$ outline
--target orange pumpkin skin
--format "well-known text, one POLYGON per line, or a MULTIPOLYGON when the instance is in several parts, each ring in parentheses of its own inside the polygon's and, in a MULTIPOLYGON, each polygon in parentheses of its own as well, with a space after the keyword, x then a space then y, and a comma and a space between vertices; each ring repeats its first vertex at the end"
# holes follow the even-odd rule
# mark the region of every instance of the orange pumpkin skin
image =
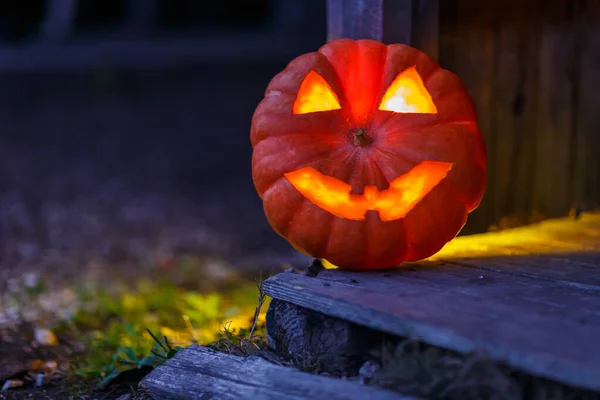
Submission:
POLYGON ((404 261, 414 261, 431 256, 457 235, 466 222, 468 214, 479 205, 486 188, 486 150, 477 122, 475 107, 459 78, 441 67, 423 52, 409 46, 397 44, 387 46, 377 41, 340 39, 326 44, 317 51, 299 56, 271 81, 252 118, 251 141, 253 147, 252 170, 254 185, 263 202, 264 211, 271 227, 298 250, 310 256, 325 259, 341 268, 358 270, 392 268, 404 261), (384 221, 376 210, 368 210, 362 220, 342 218, 327 211, 305 197, 284 175, 310 166, 320 173, 351 185, 353 194, 362 194, 366 186, 375 186, 380 191, 387 190, 393 180, 412 171, 422 161, 439 161, 450 163, 452 167, 444 178, 400 218, 384 221), (414 66, 438 111, 434 114, 383 111, 378 108, 386 91, 398 75, 414 66), (314 71, 324 79, 338 98, 339 109, 294 115, 293 108, 301 85, 309 71, 314 71), (369 139, 368 145, 357 146, 350 133, 362 128, 369 139))

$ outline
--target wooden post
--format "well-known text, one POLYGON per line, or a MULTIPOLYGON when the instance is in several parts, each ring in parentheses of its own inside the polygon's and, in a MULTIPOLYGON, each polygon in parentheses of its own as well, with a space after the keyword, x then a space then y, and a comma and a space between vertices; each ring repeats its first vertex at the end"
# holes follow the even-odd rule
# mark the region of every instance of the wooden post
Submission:
POLYGON ((433 58, 438 60, 439 52, 439 38, 440 34, 439 23, 440 13, 438 0, 413 0, 413 17, 411 45, 426 53, 433 58))
POLYGON ((327 41, 343 38, 358 39, 371 39, 381 41, 387 44, 398 43, 408 44, 418 48, 435 59, 438 57, 439 17, 439 9, 438 0, 327 0, 327 41))
POLYGON ((327 0, 327 41, 343 38, 356 39, 370 39, 382 41, 383 37, 383 4, 386 0, 327 0))
POLYGON ((413 4, 416 0, 385 0, 383 6, 383 42, 387 44, 398 43, 413 45, 413 35, 412 31, 414 23, 413 14, 413 4))

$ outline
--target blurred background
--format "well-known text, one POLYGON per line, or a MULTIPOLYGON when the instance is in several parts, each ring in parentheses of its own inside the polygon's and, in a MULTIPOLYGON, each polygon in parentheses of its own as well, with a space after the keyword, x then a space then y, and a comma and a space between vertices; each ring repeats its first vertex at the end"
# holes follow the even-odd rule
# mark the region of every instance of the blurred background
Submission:
POLYGON ((30 270, 51 272, 64 278, 90 268, 101 274, 115 268, 119 274, 152 272, 155 268, 169 268, 177 257, 191 254, 235 264, 237 268, 273 267, 306 260, 269 229, 251 181, 249 129, 252 114, 270 79, 294 57, 323 45, 326 35, 325 3, 321 0, 222 0, 214 2, 191 0, 24 0, 0 3, 0 279, 30 270))
MULTIPOLYGON (((0 2, 0 279, 29 271, 48 272, 57 280, 87 272, 106 277, 180 271, 181 258, 196 257, 187 269, 210 268, 215 274, 227 270, 277 270, 283 265, 305 266, 307 261, 269 228, 251 180, 249 128, 253 112, 271 78, 296 56, 318 49, 327 39, 327 3, 334 21, 359 1, 321 0, 22 0, 0 2)), ((600 87, 600 2, 596 0, 495 0, 485 3, 478 0, 388 0, 381 2, 384 42, 410 42, 460 76, 477 106, 480 127, 488 149, 488 190, 480 207, 472 213, 462 234, 500 230, 600 208, 600 169, 597 100, 600 87)))
MULTIPOLYGON (((600 0, 0 0, 0 382, 33 373, 32 360, 58 360, 70 387, 55 386, 56 393, 80 391, 80 375, 111 380, 125 370, 116 357, 124 351, 146 358, 154 344, 145 329, 168 336, 171 343, 209 343, 221 335, 224 321, 234 322, 229 327, 244 329, 263 320, 267 305, 254 281, 288 266, 305 267, 309 261, 270 229, 252 182, 250 132, 251 117, 270 79, 298 55, 318 49, 331 36, 377 30, 385 43, 408 43, 425 52, 460 77, 478 108, 478 122, 488 150, 488 189, 480 206, 473 212, 461 234, 498 231, 570 214, 573 230, 559 232, 555 248, 564 250, 570 232, 584 242, 595 233, 584 213, 600 208, 600 147, 598 97, 600 90, 600 0)), ((537 249, 536 236, 546 237, 539 226, 519 235, 515 231, 469 236, 452 241, 444 257, 486 257, 498 249, 511 254, 537 249)))

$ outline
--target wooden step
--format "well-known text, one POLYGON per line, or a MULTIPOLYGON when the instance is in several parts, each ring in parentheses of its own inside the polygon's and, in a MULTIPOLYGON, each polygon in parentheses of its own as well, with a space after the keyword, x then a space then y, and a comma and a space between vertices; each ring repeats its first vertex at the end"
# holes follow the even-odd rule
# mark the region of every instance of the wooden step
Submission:
POLYGON ((234 399, 273 400, 285 399, 296 400, 322 399, 333 400, 361 400, 366 399, 389 400, 418 400, 413 397, 405 396, 389 391, 366 386, 357 382, 310 374, 292 368, 276 365, 258 357, 239 357, 224 353, 212 351, 199 345, 192 345, 177 354, 163 365, 152 371, 140 384, 140 388, 154 398, 174 400, 179 399, 234 399))
MULTIPOLYGON (((483 350, 493 361, 535 377, 600 393, 600 228, 600 213, 590 213, 578 219, 563 218, 517 229, 458 238, 430 260, 407 264, 390 271, 356 272, 334 269, 326 269, 307 274, 291 272, 281 273, 264 282, 264 291, 275 299, 267 316, 267 329, 272 345, 280 351, 306 347, 306 331, 326 337, 327 333, 318 330, 332 330, 330 323, 307 324, 302 313, 292 307, 281 307, 281 302, 375 331, 403 338, 411 338, 440 348, 452 350, 465 354, 483 350), (297 327, 288 330, 283 325, 297 327)), ((341 329, 336 328, 337 341, 361 342, 341 329)))

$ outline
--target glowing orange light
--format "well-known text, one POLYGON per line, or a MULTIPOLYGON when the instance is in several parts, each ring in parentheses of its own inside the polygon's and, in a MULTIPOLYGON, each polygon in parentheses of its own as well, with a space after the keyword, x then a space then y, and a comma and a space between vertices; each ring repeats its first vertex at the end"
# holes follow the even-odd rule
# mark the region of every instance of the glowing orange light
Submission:
POLYGON ((304 114, 316 112, 335 110, 341 108, 337 97, 329 85, 321 75, 311 70, 306 76, 301 84, 295 101, 293 105, 293 114, 304 114))
POLYGON ((379 110, 386 111, 391 111, 399 113, 416 113, 437 114, 437 109, 431 96, 425 87, 423 81, 420 76, 415 67, 412 67, 399 74, 394 80, 387 90, 382 99, 379 110))
POLYGON ((365 220, 367 210, 377 210, 382 221, 390 221, 402 218, 438 184, 448 173, 452 167, 452 163, 433 161, 423 161, 406 174, 402 175, 391 181, 388 189, 380 191, 374 186, 365 186, 363 195, 351 194, 351 185, 329 176, 324 175, 311 167, 305 167, 289 173, 284 174, 286 178, 303 196, 314 204, 338 217, 353 220, 365 220))

